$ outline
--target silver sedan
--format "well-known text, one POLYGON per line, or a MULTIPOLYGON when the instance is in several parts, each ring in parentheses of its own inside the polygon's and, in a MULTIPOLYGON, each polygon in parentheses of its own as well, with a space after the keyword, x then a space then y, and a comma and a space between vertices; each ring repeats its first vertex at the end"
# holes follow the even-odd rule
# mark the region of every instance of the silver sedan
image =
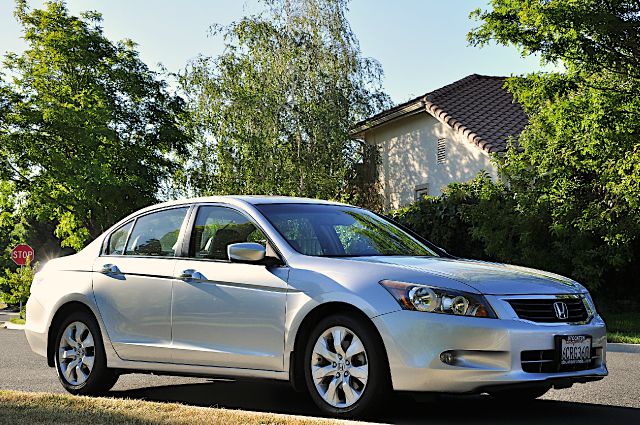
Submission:
POLYGON ((26 334, 32 349, 56 368, 61 384, 73 394, 99 394, 109 390, 121 374, 136 372, 288 380, 298 390, 307 391, 323 412, 338 416, 356 416, 376 407, 388 391, 482 393, 513 400, 533 399, 549 391, 606 377, 606 329, 587 290, 575 281, 554 274, 520 267, 456 258, 389 219, 360 208, 337 203, 299 198, 235 196, 181 200, 149 207, 122 220, 75 255, 49 261, 35 276, 27 309, 26 334))

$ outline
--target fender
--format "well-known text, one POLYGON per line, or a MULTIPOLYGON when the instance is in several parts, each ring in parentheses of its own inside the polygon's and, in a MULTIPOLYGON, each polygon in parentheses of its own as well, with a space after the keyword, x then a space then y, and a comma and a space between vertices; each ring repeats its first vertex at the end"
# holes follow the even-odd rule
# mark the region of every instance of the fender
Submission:
MULTIPOLYGON (((290 371, 290 354, 294 349, 295 340, 301 325, 305 318, 316 308, 325 304, 332 303, 340 303, 347 304, 359 310, 371 319, 372 319, 382 314, 371 305, 356 294, 347 294, 343 292, 329 292, 315 295, 313 298, 302 292, 296 291, 288 294, 287 301, 287 313, 285 329, 285 345, 284 353, 285 371, 290 371)), ((372 324, 377 328, 376 322, 372 320, 372 324)), ((401 310, 399 307, 393 311, 401 310)), ((379 333, 381 329, 377 329, 379 333)))
POLYGON ((42 306, 42 310, 49 314, 39 320, 29 320, 29 332, 43 335, 47 345, 38 351, 48 353, 49 335, 54 317, 63 306, 72 302, 78 302, 87 307, 93 314, 99 326, 108 362, 117 355, 114 349, 94 298, 91 278, 85 279, 69 279, 69 273, 90 273, 88 272, 62 271, 56 271, 53 276, 48 277, 46 282, 41 282, 33 288, 31 298, 42 306), (56 298, 51 296, 60 293, 65 294, 56 298), (74 291, 67 293, 66 289, 74 291), (64 277, 68 279, 60 279, 64 277))

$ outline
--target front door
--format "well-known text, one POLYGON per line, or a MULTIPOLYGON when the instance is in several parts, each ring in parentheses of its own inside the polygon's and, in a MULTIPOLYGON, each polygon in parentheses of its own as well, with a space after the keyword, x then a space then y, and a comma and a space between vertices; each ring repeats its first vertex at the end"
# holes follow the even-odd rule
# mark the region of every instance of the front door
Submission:
POLYGON ((205 206, 198 207, 190 239, 189 258, 177 259, 176 278, 173 285, 173 359, 175 363, 270 370, 283 371, 285 310, 288 268, 229 262, 226 249, 229 244, 248 241, 268 244, 265 236, 244 213, 224 206, 205 206))
POLYGON ((109 237, 103 254, 95 261, 93 269, 93 287, 97 305, 110 339, 119 357, 126 360, 154 361, 169 362, 171 358, 170 344, 171 340, 171 309, 172 283, 176 261, 175 256, 178 237, 188 208, 180 207, 155 212, 141 216, 117 229, 109 237))

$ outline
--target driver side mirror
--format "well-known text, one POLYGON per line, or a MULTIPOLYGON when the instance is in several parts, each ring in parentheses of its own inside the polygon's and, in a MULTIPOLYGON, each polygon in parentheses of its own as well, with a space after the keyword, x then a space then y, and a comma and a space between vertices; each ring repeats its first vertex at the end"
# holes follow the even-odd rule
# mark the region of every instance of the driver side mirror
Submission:
POLYGON ((245 242, 241 243, 235 243, 227 246, 228 259, 233 262, 260 263, 265 259, 266 253, 266 248, 261 244, 249 242, 245 242))

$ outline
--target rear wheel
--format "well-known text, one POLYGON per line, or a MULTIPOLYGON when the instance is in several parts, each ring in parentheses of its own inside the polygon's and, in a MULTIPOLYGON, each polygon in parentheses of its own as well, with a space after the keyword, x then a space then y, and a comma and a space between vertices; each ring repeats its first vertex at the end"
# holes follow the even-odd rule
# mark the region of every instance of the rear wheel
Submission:
POLYGON ((58 329, 58 333, 55 342, 55 366, 60 381, 65 389, 72 394, 83 395, 94 395, 101 394, 111 389, 118 379, 117 372, 106 367, 106 357, 99 328, 94 318, 87 312, 79 311, 71 314, 63 320, 58 329))
POLYGON ((549 391, 550 387, 533 387, 531 388, 511 389, 492 392, 489 394, 493 397, 497 399, 512 402, 522 402, 531 401, 536 399, 544 395, 549 391))
POLYGON ((375 407, 378 400, 389 389, 388 368, 382 347, 374 331, 369 324, 348 315, 340 314, 321 320, 312 332, 306 348, 305 357, 305 378, 307 387, 314 402, 325 413, 337 416, 348 417, 359 416, 375 407))

